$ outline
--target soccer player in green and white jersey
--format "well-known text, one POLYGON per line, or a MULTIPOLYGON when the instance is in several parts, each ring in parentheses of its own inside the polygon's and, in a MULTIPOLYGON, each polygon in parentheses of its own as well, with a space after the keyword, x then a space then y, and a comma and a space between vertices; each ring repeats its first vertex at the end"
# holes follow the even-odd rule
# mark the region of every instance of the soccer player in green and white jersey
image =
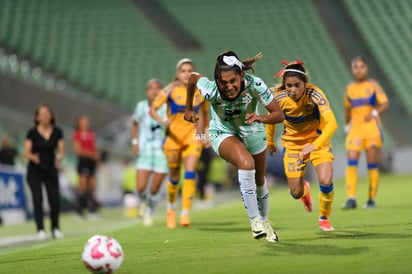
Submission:
MULTIPOLYGON (((131 130, 132 144, 133 153, 137 156, 136 168, 137 170, 137 184, 138 204, 141 212, 145 205, 147 205, 144 214, 144 226, 153 226, 153 220, 152 215, 157 203, 157 194, 168 170, 166 160, 162 148, 165 130, 164 126, 156 121, 149 115, 149 111, 151 103, 163 87, 158 79, 152 79, 148 81, 146 88, 147 99, 138 102, 134 112, 131 130), (146 198, 146 190, 150 176, 152 179, 150 195, 146 198)), ((167 119, 166 106, 158 110, 159 115, 167 119)))
POLYGON ((283 114, 273 97, 267 85, 259 78, 244 71, 254 68, 251 66, 260 58, 260 54, 246 60, 240 61, 234 52, 228 51, 218 56, 214 74, 215 79, 211 81, 204 76, 196 73, 191 75, 187 90, 188 94, 186 106, 185 119, 195 123, 198 118, 192 108, 193 93, 196 87, 210 104, 211 118, 209 125, 209 138, 213 148, 218 155, 238 168, 238 176, 241 195, 250 221, 253 237, 257 239, 265 237, 268 242, 278 242, 278 236, 271 226, 268 219, 269 203, 269 193, 267 188, 265 176, 266 162, 266 137, 264 124, 269 123, 273 124, 282 122, 284 118, 283 114), (262 115, 258 114, 258 101, 266 108, 269 114, 262 115))

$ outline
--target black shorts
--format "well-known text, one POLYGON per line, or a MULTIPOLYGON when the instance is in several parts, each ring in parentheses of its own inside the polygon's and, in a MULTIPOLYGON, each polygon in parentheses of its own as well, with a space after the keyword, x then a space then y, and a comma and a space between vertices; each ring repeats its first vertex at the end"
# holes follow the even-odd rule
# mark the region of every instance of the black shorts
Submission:
POLYGON ((80 157, 78 158, 77 171, 79 175, 88 176, 93 176, 95 175, 96 167, 96 161, 93 159, 84 157, 80 157))

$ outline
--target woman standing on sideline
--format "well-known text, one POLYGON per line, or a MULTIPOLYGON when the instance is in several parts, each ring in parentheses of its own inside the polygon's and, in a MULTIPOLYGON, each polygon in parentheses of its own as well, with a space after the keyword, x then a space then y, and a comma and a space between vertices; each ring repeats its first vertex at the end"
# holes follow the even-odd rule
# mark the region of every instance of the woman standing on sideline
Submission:
POLYGON ((64 146, 63 133, 61 129, 55 126, 55 117, 51 108, 45 104, 40 104, 35 111, 34 120, 34 127, 28 131, 24 144, 24 155, 29 160, 27 174, 27 180, 31 190, 33 201, 34 215, 38 233, 38 238, 41 240, 46 239, 46 234, 44 229, 43 216, 43 207, 42 184, 44 184, 46 188, 50 208, 51 228, 53 238, 63 238, 64 236, 59 227, 60 196, 59 189, 58 172, 57 167, 60 163, 64 155, 64 146))
POLYGON ((79 180, 77 191, 77 206, 76 210, 79 218, 83 219, 83 209, 87 207, 89 208, 89 217, 92 219, 98 218, 96 211, 96 203, 93 195, 96 189, 96 178, 95 174, 96 170, 96 166, 99 156, 96 146, 96 139, 95 132, 90 129, 90 120, 87 114, 83 114, 77 117, 75 132, 73 134, 73 145, 74 151, 78 158, 77 169, 79 180))
MULTIPOLYGON (((147 99, 137 103, 133 117, 131 128, 132 146, 133 152, 137 157, 136 167, 137 171, 137 190, 139 214, 143 216, 143 222, 144 226, 153 226, 153 217, 154 210, 157 204, 157 194, 168 170, 165 156, 162 149, 165 129, 163 125, 155 120, 148 114, 153 101, 161 90, 162 86, 159 80, 155 79, 151 79, 147 82, 146 89, 146 93, 147 99), (150 178, 151 180, 151 187, 150 194, 147 198, 146 189, 150 178), (141 212, 143 204, 147 206, 145 212, 141 212)), ((166 110, 166 104, 162 108, 158 109, 158 113, 163 119, 167 119, 166 110)))
POLYGON ((240 61, 235 53, 228 50, 217 57, 214 73, 214 80, 210 80, 202 75, 194 73, 190 75, 187 91, 186 111, 184 116, 186 120, 195 123, 198 118, 193 109, 193 100, 196 87, 211 105, 211 118, 209 126, 209 139, 213 149, 218 155, 238 168, 239 185, 241 194, 250 222, 253 237, 257 239, 265 237, 268 242, 279 242, 278 236, 271 226, 268 219, 269 205, 269 193, 267 187, 265 175, 266 167, 266 146, 265 124, 282 122, 284 118, 282 113, 265 83, 260 78, 245 72, 253 69, 253 65, 261 56, 260 54, 248 59, 240 61), (269 114, 258 115, 258 101, 265 107, 269 114))
POLYGON ((347 86, 345 94, 345 132, 347 133, 346 144, 348 162, 346 172, 346 183, 348 199, 342 208, 345 209, 353 209, 357 207, 356 199, 357 177, 358 160, 362 151, 365 150, 366 154, 369 179, 369 198, 363 208, 373 208, 376 206, 375 202, 379 181, 379 172, 378 165, 380 157, 381 148, 383 144, 383 133, 380 119, 380 115, 389 109, 388 99, 383 89, 377 81, 368 77, 368 68, 367 61, 362 57, 357 57, 352 60, 352 73, 354 77, 354 81, 347 86))

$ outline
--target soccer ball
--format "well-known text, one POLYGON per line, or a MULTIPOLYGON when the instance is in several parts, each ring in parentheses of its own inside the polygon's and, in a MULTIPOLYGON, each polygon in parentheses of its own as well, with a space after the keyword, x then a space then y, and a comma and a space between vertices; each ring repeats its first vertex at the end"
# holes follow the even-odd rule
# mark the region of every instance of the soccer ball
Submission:
POLYGON ((83 249, 82 256, 82 261, 85 266, 90 272, 95 273, 112 273, 117 270, 120 266, 123 260, 124 254, 121 245, 113 238, 109 236, 99 235, 95 235, 88 240, 85 245, 83 249))

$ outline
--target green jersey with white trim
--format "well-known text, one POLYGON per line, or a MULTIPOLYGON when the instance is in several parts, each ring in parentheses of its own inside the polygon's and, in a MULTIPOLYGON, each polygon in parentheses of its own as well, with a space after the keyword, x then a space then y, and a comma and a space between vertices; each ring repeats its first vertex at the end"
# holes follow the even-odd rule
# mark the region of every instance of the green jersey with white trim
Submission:
MULTIPOLYGON (((138 135, 139 154, 146 155, 152 155, 163 154, 162 147, 165 133, 165 129, 163 125, 159 123, 151 117, 149 113, 150 107, 148 100, 143 100, 137 103, 133 116, 133 120, 138 123, 138 135)), ((162 106, 164 107, 159 108, 157 112, 163 119, 167 119, 166 110, 166 105, 162 106)))
POLYGON ((200 78, 197 83, 197 87, 205 98, 210 102, 211 118, 209 126, 210 130, 221 132, 229 132, 238 135, 242 137, 246 137, 251 134, 265 130, 264 124, 256 122, 247 125, 245 117, 247 113, 258 113, 258 101, 264 106, 266 106, 273 100, 273 96, 270 90, 264 82, 258 77, 249 74, 245 74, 243 85, 243 90, 235 100, 224 100, 221 96, 215 81, 211 81, 205 77, 200 78))

